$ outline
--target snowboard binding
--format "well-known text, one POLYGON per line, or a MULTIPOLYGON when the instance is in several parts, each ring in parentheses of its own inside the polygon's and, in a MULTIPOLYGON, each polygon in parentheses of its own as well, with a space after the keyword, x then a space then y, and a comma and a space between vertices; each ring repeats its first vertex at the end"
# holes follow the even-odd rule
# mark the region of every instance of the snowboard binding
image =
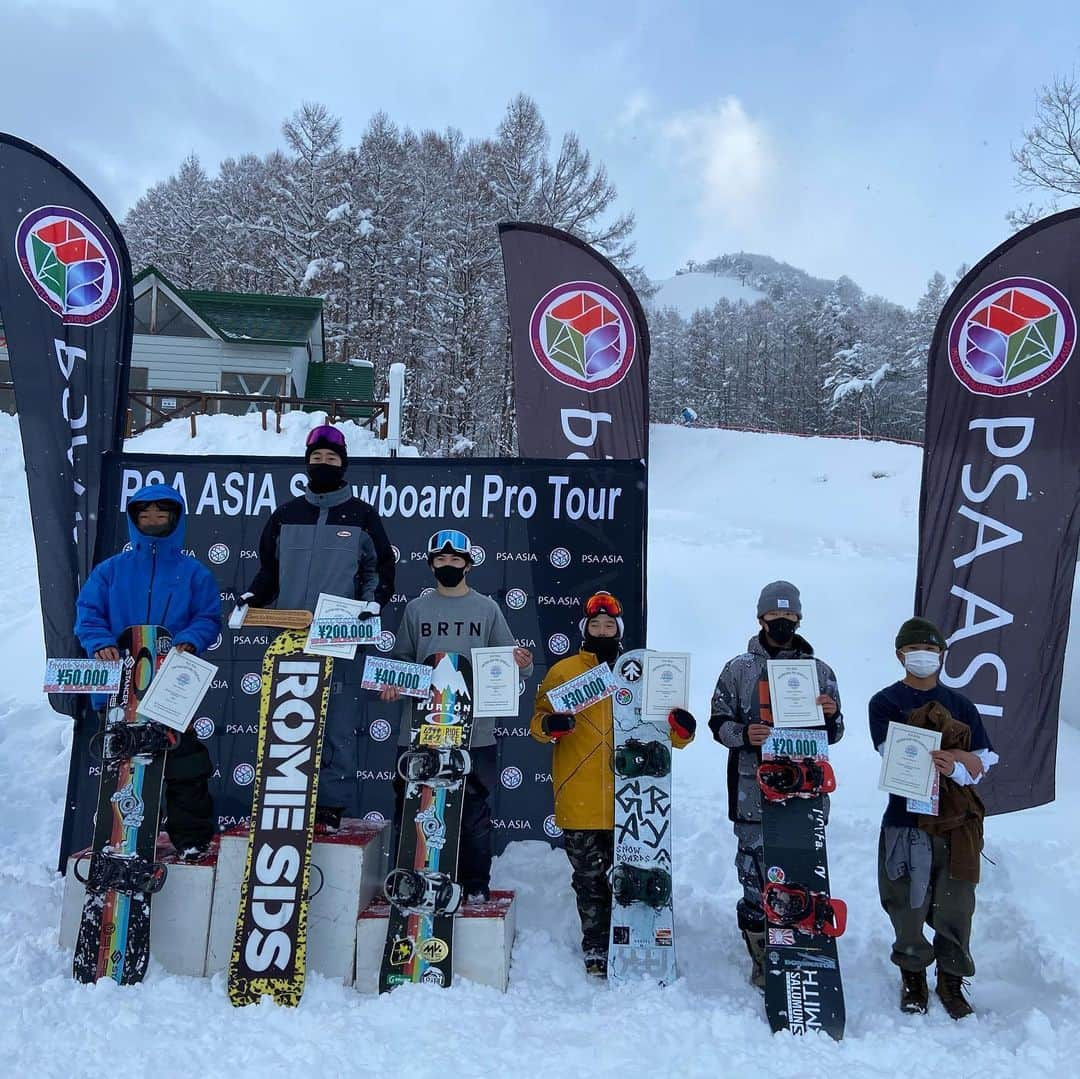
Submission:
POLYGON ((805 933, 836 938, 842 935, 846 929, 847 910, 846 903, 820 892, 813 892, 801 885, 791 885, 769 882, 763 891, 763 904, 767 920, 776 925, 798 929, 805 933))
POLYGON ((662 869, 653 867, 641 867, 619 863, 611 869, 610 880, 613 897, 621 906, 627 906, 633 903, 643 903, 658 910, 670 904, 672 895, 672 881, 669 873, 662 869))
POLYGON ((435 788, 452 787, 462 782, 471 770, 471 756, 467 750, 452 748, 419 747, 408 750, 402 754, 397 763, 398 775, 406 782, 412 784, 416 783, 435 788))
POLYGON ((447 915, 456 913, 463 899, 461 886, 444 873, 403 869, 395 869, 386 877, 383 890, 387 901, 407 914, 434 915, 447 915))
POLYGON ((89 868, 85 877, 80 872, 80 865, 87 855, 75 862, 74 871, 76 877, 85 887, 88 893, 98 895, 111 891, 133 896, 141 894, 147 896, 155 894, 161 890, 167 878, 167 868, 164 864, 150 861, 134 856, 122 856, 108 851, 100 852, 88 852, 89 868))
POLYGON ((830 793, 836 790, 835 774, 829 762, 808 757, 795 758, 783 756, 761 763, 756 770, 759 788, 766 799, 773 802, 784 802, 793 797, 810 798, 830 793))
POLYGON ((100 759, 103 764, 112 764, 137 757, 152 757, 169 751, 179 743, 180 737, 178 733, 157 723, 148 722, 144 723, 111 723, 93 737, 92 746, 100 746, 100 759))
POLYGON ((663 777, 671 772, 671 753, 669 747, 659 741, 642 742, 636 739, 629 739, 615 749, 615 771, 620 777, 633 778, 644 776, 663 777))

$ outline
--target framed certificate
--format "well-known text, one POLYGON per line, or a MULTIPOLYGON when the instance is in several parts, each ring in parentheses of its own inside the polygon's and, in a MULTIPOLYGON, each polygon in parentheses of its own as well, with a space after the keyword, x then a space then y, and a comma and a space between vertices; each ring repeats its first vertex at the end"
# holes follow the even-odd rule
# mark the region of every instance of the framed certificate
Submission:
POLYGON ((672 652, 646 651, 644 655, 642 706, 643 718, 664 718, 674 708, 687 708, 689 700, 690 654, 682 652, 672 652))
POLYGON ((884 747, 879 789, 921 802, 926 802, 932 799, 936 771, 929 753, 941 747, 941 732, 890 721, 884 747))
POLYGON ((519 681, 518 670, 514 657, 515 647, 507 646, 476 648, 471 649, 473 688, 472 714, 474 718, 516 716, 518 712, 518 695, 519 681))
POLYGON ((189 653, 171 650, 152 680, 137 709, 137 713, 144 718, 182 732, 186 731, 218 670, 217 666, 189 653))
POLYGON ((774 726, 778 728, 811 728, 825 726, 825 719, 822 707, 815 702, 821 693, 816 661, 812 659, 799 660, 769 660, 767 664, 771 707, 774 726))

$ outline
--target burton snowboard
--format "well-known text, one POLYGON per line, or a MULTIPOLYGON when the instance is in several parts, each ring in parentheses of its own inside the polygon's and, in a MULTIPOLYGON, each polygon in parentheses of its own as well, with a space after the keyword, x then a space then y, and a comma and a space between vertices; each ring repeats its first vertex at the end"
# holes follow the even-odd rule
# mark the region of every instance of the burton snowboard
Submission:
POLYGON ((624 653, 615 664, 614 673, 618 688, 613 698, 615 810, 613 867, 611 872, 612 908, 607 977, 613 982, 645 975, 666 986, 676 979, 672 893, 671 812, 671 748, 668 722, 643 719, 641 708, 645 649, 624 653))
POLYGON ((471 763, 469 752, 472 732, 471 663, 457 653, 436 653, 424 661, 433 668, 430 697, 414 703, 409 746, 398 761, 398 772, 406 787, 396 865, 386 879, 384 891, 390 906, 388 928, 379 981, 380 993, 402 984, 419 981, 445 987, 452 984, 454 917, 464 898, 456 878, 464 790, 471 763))
POLYGON ((304 653, 307 630, 291 629, 280 634, 269 644, 263 659, 257 756, 247 851, 236 929, 228 970, 227 993, 234 1007, 257 1003, 266 994, 280 1005, 297 1006, 304 989, 310 870, 319 769, 334 660, 304 653))
POLYGON ((785 729, 773 732, 762 747, 762 761, 758 770, 758 783, 762 793, 762 822, 766 879, 763 901, 766 914, 765 1001, 772 1031, 788 1030, 795 1035, 822 1029, 839 1041, 844 1034, 845 1010, 836 940, 846 925, 846 904, 830 896, 826 842, 826 795, 837 786, 829 761, 826 731, 785 729))
POLYGON ((166 867, 154 861, 166 754, 179 736, 162 726, 140 718, 135 710, 172 645, 167 629, 144 624, 125 629, 118 643, 123 662, 121 688, 108 700, 103 729, 94 741, 100 743, 101 775, 91 850, 75 864, 76 876, 86 885, 86 896, 73 961, 73 977, 85 984, 109 977, 122 985, 138 983, 144 976, 149 962, 152 895, 165 883, 166 867))

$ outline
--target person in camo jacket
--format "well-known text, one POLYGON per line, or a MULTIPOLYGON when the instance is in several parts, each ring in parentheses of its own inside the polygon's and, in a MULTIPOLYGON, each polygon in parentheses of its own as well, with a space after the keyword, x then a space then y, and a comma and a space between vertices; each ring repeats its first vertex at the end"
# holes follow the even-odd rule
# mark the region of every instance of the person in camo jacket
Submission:
MULTIPOLYGON (((790 660, 815 658, 812 646, 797 633, 803 617, 799 590, 788 581, 774 581, 761 590, 757 606, 759 632, 750 639, 746 652, 731 659, 721 671, 712 699, 709 725, 715 740, 728 749, 728 809, 738 843, 735 864, 744 895, 737 903, 737 921, 752 962, 751 983, 763 992, 766 924, 762 896, 765 880, 760 791, 756 776, 762 745, 772 730, 767 664, 770 659, 790 660)), ((844 731, 836 678, 832 669, 822 659, 816 659, 821 695, 816 699, 824 714, 829 744, 839 741, 844 731)), ((827 816, 828 797, 824 799, 827 816)))
MULTIPOLYGON (((612 700, 606 697, 573 715, 555 712, 547 696, 548 691, 605 662, 612 670, 621 652, 624 628, 621 603, 607 591, 601 591, 586 599, 579 627, 583 640, 579 654, 564 658, 552 666, 538 690, 529 732, 536 740, 553 746, 552 775, 556 824, 564 831, 564 847, 572 868, 571 883, 575 893, 582 931, 582 945, 586 973, 598 977, 606 977, 612 900, 609 876, 614 854, 614 721, 612 700)), ((684 748, 694 738, 697 722, 687 710, 676 708, 669 713, 670 740, 675 748, 684 748)))

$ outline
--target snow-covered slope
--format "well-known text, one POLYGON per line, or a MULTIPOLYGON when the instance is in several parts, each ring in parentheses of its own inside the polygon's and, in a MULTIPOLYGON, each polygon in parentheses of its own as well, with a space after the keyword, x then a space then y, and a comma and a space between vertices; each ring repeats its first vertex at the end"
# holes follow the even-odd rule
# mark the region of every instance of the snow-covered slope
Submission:
MULTIPOLYGON (((1068 901, 1080 888, 1080 791, 1062 768, 1061 798, 1052 806, 991 821, 974 934, 976 1019, 956 1026, 935 1006, 928 1017, 903 1017, 896 1010, 898 978, 888 959, 890 932, 876 896, 875 847, 884 796, 876 790, 877 759, 864 730, 866 698, 897 675, 890 642, 896 626, 911 610, 920 452, 906 446, 654 427, 650 547, 650 645, 694 653, 694 709, 704 725, 712 683, 725 658, 744 647, 754 627, 754 602, 763 582, 788 576, 803 590, 806 635, 838 671, 849 732, 834 754, 841 787, 834 798, 829 850, 835 891, 850 902, 849 930, 840 943, 848 1000, 848 1037, 838 1046, 824 1037, 772 1038, 746 977, 748 964, 732 913, 740 891, 732 864, 734 845, 724 807, 724 752, 705 735, 676 758, 676 917, 681 980, 664 991, 644 985, 614 991, 586 980, 578 956, 576 919, 565 856, 538 843, 515 844, 496 862, 495 883, 519 891, 518 934, 508 995, 464 983, 446 992, 418 985, 375 1000, 313 975, 299 1009, 231 1009, 221 976, 207 981, 172 977, 156 966, 140 988, 81 987, 70 981, 70 957, 56 947, 61 884, 52 871, 62 820, 68 723, 50 712, 38 694, 43 654, 31 535, 15 420, 0 414, 0 548, 5 572, 0 617, 9 628, 0 665, 0 983, 0 1059, 11 1076, 99 1076, 107 1065, 164 1077, 431 1076, 711 1076, 743 1073, 764 1079, 805 1074, 884 1077, 924 1070, 958 1079, 1075 1074, 1075 1046, 1080 1033, 1080 932, 1068 901)), ((254 450, 228 420, 213 451, 254 450)), ((1080 753, 1080 731, 1062 728, 1061 759, 1068 763, 1080 753)))
POLYGON ((685 318, 690 318, 698 309, 711 309, 721 298, 733 303, 741 301, 751 304, 765 298, 765 293, 728 276, 702 272, 688 272, 657 282, 657 292, 649 299, 649 308, 657 311, 667 307, 673 307, 685 318))

